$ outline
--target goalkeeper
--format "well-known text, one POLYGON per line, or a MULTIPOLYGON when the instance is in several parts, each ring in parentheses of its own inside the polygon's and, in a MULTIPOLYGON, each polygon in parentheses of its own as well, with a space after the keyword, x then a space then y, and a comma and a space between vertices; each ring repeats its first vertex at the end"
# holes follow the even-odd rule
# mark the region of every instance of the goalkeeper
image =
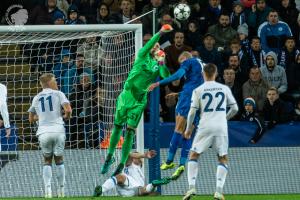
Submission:
POLYGON ((121 161, 112 175, 114 176, 122 172, 133 145, 133 139, 135 134, 135 130, 137 127, 143 112, 147 104, 147 99, 148 87, 155 81, 158 76, 165 78, 169 76, 170 74, 167 68, 164 64, 164 59, 165 55, 163 51, 159 50, 160 47, 158 42, 162 34, 172 31, 174 29, 169 25, 167 24, 162 26, 161 30, 157 33, 148 41, 144 47, 140 49, 127 79, 125 83, 124 88, 117 100, 116 111, 114 119, 114 126, 110 140, 110 143, 107 156, 104 164, 101 170, 101 174, 105 174, 108 170, 110 166, 115 160, 113 156, 115 148, 119 141, 122 131, 123 125, 127 124, 124 142, 122 146, 122 152, 121 161))

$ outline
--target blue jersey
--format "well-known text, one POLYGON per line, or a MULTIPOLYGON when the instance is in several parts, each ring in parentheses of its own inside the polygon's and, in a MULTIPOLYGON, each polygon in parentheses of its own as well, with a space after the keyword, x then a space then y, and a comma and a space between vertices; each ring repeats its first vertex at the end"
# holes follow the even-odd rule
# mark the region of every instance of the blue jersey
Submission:
POLYGON ((203 78, 202 73, 203 62, 198 58, 190 58, 181 63, 180 69, 183 69, 185 72, 184 76, 185 80, 183 88, 183 92, 188 92, 192 93, 193 90, 199 86, 204 82, 203 78))

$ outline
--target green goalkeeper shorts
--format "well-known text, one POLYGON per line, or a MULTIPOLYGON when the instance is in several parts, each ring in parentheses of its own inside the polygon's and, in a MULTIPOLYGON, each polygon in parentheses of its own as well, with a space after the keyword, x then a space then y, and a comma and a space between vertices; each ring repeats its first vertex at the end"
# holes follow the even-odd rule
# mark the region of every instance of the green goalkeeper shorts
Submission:
POLYGON ((122 126, 126 123, 127 123, 127 125, 135 129, 138 125, 141 117, 147 104, 147 95, 145 94, 141 99, 141 101, 137 101, 133 96, 131 92, 127 90, 123 90, 121 94, 118 96, 115 115, 114 124, 122 126))

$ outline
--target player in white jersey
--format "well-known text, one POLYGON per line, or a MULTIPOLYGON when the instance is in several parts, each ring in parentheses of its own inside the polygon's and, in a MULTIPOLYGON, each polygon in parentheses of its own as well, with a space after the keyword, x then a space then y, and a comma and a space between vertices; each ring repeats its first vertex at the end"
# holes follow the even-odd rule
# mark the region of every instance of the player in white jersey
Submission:
POLYGON ((63 160, 63 151, 64 149, 66 136, 65 135, 64 119, 69 119, 71 115, 72 111, 69 100, 66 97, 62 92, 58 90, 57 83, 54 75, 49 73, 44 73, 40 78, 40 83, 43 89, 39 94, 34 97, 32 104, 28 111, 29 113, 29 118, 30 124, 38 120, 38 127, 37 134, 40 146, 43 153, 44 159, 43 174, 43 178, 45 186, 45 198, 52 198, 51 182, 52 176, 52 160, 54 159, 57 169, 58 189, 57 193, 59 197, 64 197, 65 171, 63 160), (64 115, 62 113, 62 109, 63 107, 64 115))
POLYGON ((144 173, 142 169, 142 158, 146 158, 150 159, 154 157, 156 153, 153 149, 143 154, 136 152, 130 154, 126 164, 126 166, 123 170, 123 173, 113 176, 108 179, 101 185, 96 186, 94 194, 95 197, 100 196, 104 193, 112 190, 115 188, 120 196, 126 197, 137 196, 143 196, 148 195, 153 192, 157 186, 167 184, 171 181, 171 178, 165 178, 157 180, 152 181, 152 183, 145 185, 145 178, 144 173))
POLYGON ((225 85, 215 82, 215 79, 217 75, 217 67, 213 64, 210 63, 205 65, 202 71, 205 82, 193 91, 192 100, 190 109, 187 120, 187 127, 183 137, 190 138, 192 133, 192 124, 197 110, 200 110, 200 119, 197 131, 191 148, 188 165, 188 177, 189 189, 183 199, 184 200, 189 199, 196 194, 195 186, 198 173, 198 159, 200 155, 210 147, 217 151, 218 159, 219 163, 217 168, 216 177, 216 191, 214 195, 214 200, 224 200, 223 192, 223 188, 228 170, 228 165, 227 167, 228 159, 227 155, 228 153, 228 133, 227 120, 234 116, 238 112, 238 107, 230 89, 225 85))
MULTIPOLYGON (((2 121, 0 118, 0 126, 1 128, 3 124, 6 130, 6 137, 8 138, 10 135, 10 130, 9 115, 7 105, 7 90, 6 86, 0 83, 0 114, 2 118, 2 121)), ((1 150, 1 144, 0 146, 0 152, 1 150)))

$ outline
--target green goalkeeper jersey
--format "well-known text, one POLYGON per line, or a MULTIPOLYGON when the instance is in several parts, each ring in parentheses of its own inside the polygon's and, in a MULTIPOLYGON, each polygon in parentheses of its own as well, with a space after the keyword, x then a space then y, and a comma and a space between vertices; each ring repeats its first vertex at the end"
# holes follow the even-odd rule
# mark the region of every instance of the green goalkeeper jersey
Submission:
POLYGON ((131 92, 134 98, 137 100, 141 100, 148 91, 150 84, 154 82, 158 76, 165 78, 171 74, 165 65, 158 65, 158 62, 151 56, 150 51, 159 40, 160 38, 160 33, 157 33, 148 41, 144 47, 140 49, 133 65, 133 67, 129 74, 124 86, 124 89, 131 92))

